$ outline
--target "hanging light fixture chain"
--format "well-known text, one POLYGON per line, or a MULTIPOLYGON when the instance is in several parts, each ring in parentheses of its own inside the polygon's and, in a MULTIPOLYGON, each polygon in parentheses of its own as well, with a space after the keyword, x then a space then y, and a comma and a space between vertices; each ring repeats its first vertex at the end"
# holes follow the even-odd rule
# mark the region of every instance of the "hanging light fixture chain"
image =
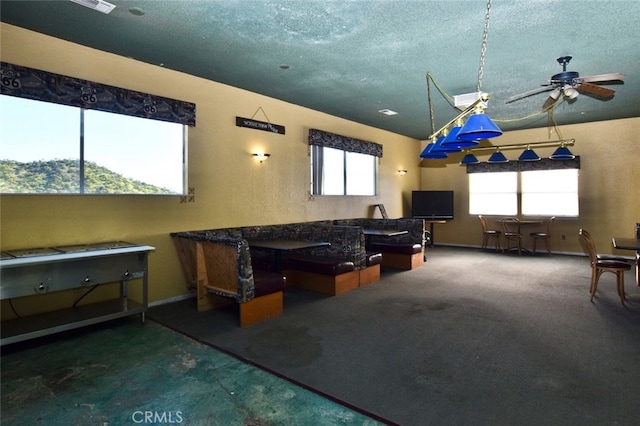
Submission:
POLYGON ((429 109, 430 117, 431 133, 435 133, 435 128, 434 117, 433 106, 431 92, 430 77, 430 73, 427 73, 427 85, 428 97, 429 109))
POLYGON ((478 75, 477 91, 480 92, 482 91, 482 82, 484 70, 484 65, 486 53, 488 33, 489 23, 491 4, 491 0, 488 0, 487 5, 483 35, 482 40, 480 60, 478 75))

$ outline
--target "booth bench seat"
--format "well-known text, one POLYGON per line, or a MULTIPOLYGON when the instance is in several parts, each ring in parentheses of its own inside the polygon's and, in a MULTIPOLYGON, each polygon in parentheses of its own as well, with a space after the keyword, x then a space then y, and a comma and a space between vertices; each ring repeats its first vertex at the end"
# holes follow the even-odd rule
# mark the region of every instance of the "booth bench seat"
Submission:
POLYGON ((317 292, 333 296, 342 294, 355 289, 359 286, 360 271, 355 268, 354 262, 345 260, 340 258, 319 256, 299 255, 292 255, 287 257, 283 263, 283 274, 286 278, 288 285, 294 287, 317 292))
POLYGON ((256 270, 252 268, 248 245, 245 240, 230 238, 216 238, 198 233, 171 233, 183 269, 191 287, 195 287, 197 298, 197 308, 199 312, 205 311, 234 302, 238 303, 240 326, 245 327, 281 315, 283 311, 283 295, 286 285, 286 278, 280 274, 268 271, 256 270))
POLYGON ((366 267, 359 270, 359 286, 362 287, 378 281, 380 278, 381 267, 383 256, 381 252, 377 252, 367 251, 366 254, 366 267))
POLYGON ((364 228, 376 230, 383 230, 406 231, 406 233, 389 236, 380 236, 374 235, 370 237, 370 243, 366 250, 382 252, 382 267, 407 270, 413 269, 423 265, 425 258, 425 247, 430 235, 425 228, 425 220, 416 218, 379 219, 371 218, 357 218, 355 219, 348 219, 334 220, 334 224, 360 226, 364 228))
POLYGON ((382 253, 382 266, 385 267, 397 269, 410 270, 421 266, 424 262, 424 256, 422 246, 416 243, 387 243, 375 242, 371 244, 371 249, 382 253))

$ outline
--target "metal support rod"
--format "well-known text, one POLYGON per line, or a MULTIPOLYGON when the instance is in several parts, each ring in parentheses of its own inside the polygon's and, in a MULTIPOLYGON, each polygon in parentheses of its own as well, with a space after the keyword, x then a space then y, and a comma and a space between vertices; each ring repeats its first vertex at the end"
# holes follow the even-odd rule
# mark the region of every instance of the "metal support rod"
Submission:
POLYGON ((476 147, 472 148, 464 149, 464 151, 493 151, 497 149, 503 150, 508 149, 517 149, 528 148, 533 146, 544 147, 552 147, 562 145, 569 146, 573 146, 575 143, 575 139, 562 139, 564 140, 534 142, 514 144, 499 145, 487 147, 476 147))

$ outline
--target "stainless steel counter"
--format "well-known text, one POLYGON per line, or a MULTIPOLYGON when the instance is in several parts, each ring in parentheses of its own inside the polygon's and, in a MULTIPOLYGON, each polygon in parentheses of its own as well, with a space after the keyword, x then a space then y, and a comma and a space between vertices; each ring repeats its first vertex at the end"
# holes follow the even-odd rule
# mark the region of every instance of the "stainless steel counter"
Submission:
POLYGON ((147 274, 148 254, 154 247, 119 241, 92 244, 3 251, 0 261, 0 300, 31 296, 35 297, 57 291, 86 288, 88 292, 96 286, 116 283, 120 283, 120 293, 117 299, 89 305, 77 306, 78 301, 67 310, 21 318, 16 312, 17 319, 2 321, 0 345, 8 344, 126 316, 141 314, 143 323, 148 301, 148 278, 147 274), (127 295, 130 280, 140 280, 142 303, 131 301, 127 295))

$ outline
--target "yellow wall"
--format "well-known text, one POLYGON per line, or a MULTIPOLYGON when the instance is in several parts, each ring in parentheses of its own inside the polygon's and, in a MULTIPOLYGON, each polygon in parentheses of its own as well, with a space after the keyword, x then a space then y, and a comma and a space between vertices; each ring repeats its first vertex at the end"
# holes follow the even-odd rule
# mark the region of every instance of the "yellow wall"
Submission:
MULTIPOLYGON (((391 218, 403 216, 407 210, 403 195, 418 187, 420 175, 418 165, 419 141, 213 82, 95 50, 1 23, 1 61, 196 103, 197 107, 197 126, 189 129, 189 186, 195 188, 195 203, 181 203, 178 196, 153 196, 3 195, 0 201, 1 246, 3 250, 44 246, 96 242, 120 239, 153 246, 157 249, 150 256, 150 302, 186 294, 185 280, 169 236, 171 231, 371 216, 373 204, 384 203, 391 218), (380 161, 379 197, 309 197, 310 174, 307 140, 310 127, 384 145, 384 155, 380 161), (270 121, 287 127, 285 136, 235 126, 235 116, 252 117, 261 106, 270 121), (260 165, 250 154, 259 151, 271 153, 271 158, 260 165), (398 176, 397 169, 408 169, 408 175, 398 176)), ((254 118, 263 121, 268 120, 259 113, 254 118)))
MULTIPOLYGON (((3 61, 144 92, 194 102, 197 106, 197 127, 189 129, 189 186, 195 187, 195 203, 181 203, 177 196, 40 196, 3 195, 0 200, 1 248, 9 249, 94 242, 118 239, 156 246, 150 257, 150 302, 186 294, 185 280, 169 237, 171 231, 328 219, 372 216, 371 204, 384 203, 391 218, 408 215, 411 189, 452 189, 456 191, 456 219, 445 225, 435 225, 436 242, 479 246, 481 238, 478 219, 469 216, 467 197, 468 186, 465 168, 457 165, 460 155, 445 161, 418 161, 421 143, 415 140, 217 83, 73 44, 2 23, 0 56, 3 61), (384 156, 380 161, 379 197, 309 197, 309 161, 306 141, 309 127, 384 144, 384 156), (261 106, 272 122, 286 126, 285 136, 235 126, 235 116, 252 117, 261 106), (257 151, 269 152, 273 155, 261 165, 250 156, 257 151), (398 176, 397 169, 409 170, 406 176, 398 176)), ((596 235, 599 251, 612 252, 610 238, 615 235, 632 235, 634 224, 640 221, 640 177, 636 141, 640 126, 640 118, 561 127, 563 137, 577 139, 571 150, 581 156, 580 185, 580 219, 558 219, 553 241, 554 251, 582 252, 577 240, 577 230, 583 226, 596 235)), ((495 140, 495 144, 518 143, 547 140, 547 129, 512 131, 495 140)), ((506 151, 507 157, 516 158, 520 151, 506 151)), ((552 149, 535 149, 541 155, 549 155, 552 149)), ((256 119, 266 121, 258 112, 256 119)))
MULTIPOLYGON (((558 218, 554 227, 552 246, 553 251, 572 252, 583 252, 578 239, 578 230, 583 227, 593 233, 598 251, 605 253, 615 252, 620 255, 632 255, 633 253, 613 249, 611 241, 612 236, 633 236, 635 223, 640 223, 640 152, 637 141, 640 130, 640 117, 559 127, 563 138, 576 140, 575 145, 569 149, 581 158, 581 168, 579 174, 580 218, 558 218), (563 233, 567 239, 562 240, 563 233)), ((443 225, 434 225, 436 242, 469 245, 480 245, 482 236, 478 219, 468 214, 468 180, 465 167, 458 164, 463 154, 456 154, 445 160, 422 160, 421 189, 452 189, 456 192, 455 201, 455 220, 443 225)), ((500 137, 492 140, 493 145, 515 144, 549 140, 548 129, 531 129, 505 133, 500 137)), ((555 148, 535 148, 536 153, 542 157, 551 155, 555 148)), ((521 150, 503 150, 508 159, 517 159, 521 150)), ((480 151, 477 156, 480 161, 486 161, 491 152, 480 151)), ((553 132, 551 140, 559 139, 553 132)))

